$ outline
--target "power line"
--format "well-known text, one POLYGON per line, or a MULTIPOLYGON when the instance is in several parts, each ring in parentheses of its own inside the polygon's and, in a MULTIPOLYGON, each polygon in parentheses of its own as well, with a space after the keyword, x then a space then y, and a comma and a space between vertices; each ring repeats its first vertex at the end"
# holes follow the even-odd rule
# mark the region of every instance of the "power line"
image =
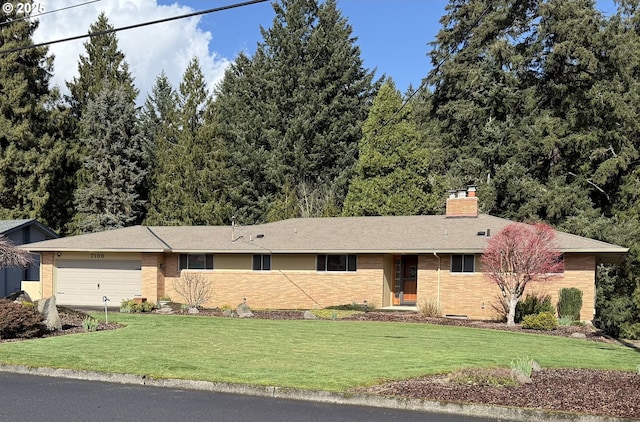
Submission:
POLYGON ((58 9, 50 10, 52 11, 47 11, 33 15, 24 14, 24 16, 10 20, 11 21, 0 22, 0 26, 8 25, 14 22, 24 20, 41 16, 66 10, 78 7, 87 5, 93 3, 103 1, 101 0, 92 0, 86 2, 58 9))
POLYGON ((92 33, 69 37, 61 39, 5 50, 0 50, 0 54, 7 54, 59 43, 108 34, 131 29, 158 24, 181 19, 213 13, 265 2, 270 0, 252 0, 243 2, 191 13, 183 15, 151 21, 141 23, 92 33))
MULTIPOLYGON (((445 56, 432 70, 428 76, 424 78, 420 86, 407 97, 400 106, 388 120, 384 121, 381 127, 376 129, 376 131, 383 129, 391 123, 418 92, 422 90, 427 84, 429 77, 436 74, 444 63, 449 59, 452 54, 452 51, 448 50, 445 56)), ((493 4, 489 3, 487 6, 470 27, 465 31, 464 36, 466 38, 488 12, 493 4)))

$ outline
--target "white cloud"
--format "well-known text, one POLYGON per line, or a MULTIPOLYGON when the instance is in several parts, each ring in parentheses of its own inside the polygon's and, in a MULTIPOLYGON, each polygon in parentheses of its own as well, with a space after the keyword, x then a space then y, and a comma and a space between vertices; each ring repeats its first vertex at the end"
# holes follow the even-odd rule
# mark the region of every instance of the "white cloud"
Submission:
MULTIPOLYGON (((124 53, 137 87, 141 92, 137 102, 142 104, 159 74, 163 69, 176 90, 189 61, 195 56, 198 58, 210 91, 221 78, 230 61, 208 51, 212 33, 198 29, 199 16, 129 30, 116 32, 120 50, 124 53)), ((157 5, 156 0, 112 0, 87 4, 69 9, 47 14, 40 17, 40 25, 34 34, 34 42, 38 43, 86 34, 90 25, 95 22, 101 12, 105 12, 110 24, 116 28, 190 13, 195 11, 188 7, 175 4, 169 6, 157 5)), ((58 85, 63 93, 68 93, 65 82, 78 75, 78 62, 80 54, 85 54, 84 43, 90 39, 84 39, 54 44, 49 47, 49 52, 55 55, 52 86, 58 85)), ((47 12, 72 6, 68 0, 47 0, 46 5, 47 12)))

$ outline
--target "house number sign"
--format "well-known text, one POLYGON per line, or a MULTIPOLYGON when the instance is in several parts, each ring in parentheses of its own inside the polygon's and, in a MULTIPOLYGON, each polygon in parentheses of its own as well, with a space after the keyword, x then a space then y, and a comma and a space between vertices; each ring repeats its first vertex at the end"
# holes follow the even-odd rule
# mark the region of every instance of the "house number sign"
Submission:
POLYGON ((93 259, 104 259, 104 254, 98 253, 92 253, 91 255, 90 253, 90 258, 93 259))

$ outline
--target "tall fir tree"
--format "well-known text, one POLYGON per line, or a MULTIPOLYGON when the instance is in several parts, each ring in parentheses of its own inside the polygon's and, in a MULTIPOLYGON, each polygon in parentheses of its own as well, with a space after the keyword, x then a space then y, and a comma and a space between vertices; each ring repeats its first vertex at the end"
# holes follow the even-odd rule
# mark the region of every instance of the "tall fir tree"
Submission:
POLYGON ((74 129, 77 144, 75 149, 79 169, 76 173, 76 192, 74 193, 75 214, 69 224, 69 232, 87 232, 101 229, 110 229, 137 223, 141 218, 140 202, 146 198, 143 184, 135 173, 146 174, 145 162, 139 158, 143 153, 142 144, 137 135, 135 101, 138 94, 123 54, 119 49, 115 33, 101 33, 113 29, 103 11, 89 29, 89 34, 93 35, 84 43, 85 53, 80 55, 78 64, 78 76, 67 82, 70 95, 65 98, 70 106, 70 111, 78 123, 74 129), (103 138, 113 125, 119 125, 122 132, 114 135, 118 139, 111 152, 127 158, 113 158, 126 167, 130 162, 135 162, 139 170, 121 176, 117 161, 110 164, 116 166, 112 173, 104 171, 99 176, 93 173, 101 166, 94 161, 99 160, 99 155, 110 149, 100 145, 101 153, 91 150, 105 140, 103 138), (93 118, 99 115, 114 121, 95 122, 84 116, 91 105, 93 118), (129 195, 130 184, 135 186, 134 198, 115 197, 112 202, 104 197, 109 194, 119 195, 129 195), (105 98, 110 90, 119 92, 117 98, 111 100, 105 98), (112 180, 113 185, 98 186, 111 178, 120 178, 120 181, 112 180), (129 113, 123 117, 116 114, 119 112, 129 113), (89 198, 96 198, 92 205, 89 198))
MULTIPOLYGON (((138 92, 134 85, 133 79, 123 53, 119 49, 117 35, 112 32, 107 34, 93 35, 84 44, 86 55, 79 56, 78 75, 66 83, 70 93, 67 99, 75 116, 79 119, 89 102, 95 98, 105 85, 118 85, 125 87, 125 91, 128 101, 135 102, 138 92)), ((94 23, 90 25, 88 33, 95 34, 114 29, 103 11, 94 23)))
POLYGON ((139 221, 143 208, 143 204, 139 197, 139 189, 145 173, 142 167, 142 156, 141 137, 136 128, 135 104, 130 100, 126 88, 120 85, 104 85, 101 91, 97 93, 95 99, 90 100, 83 114, 82 123, 88 136, 82 140, 87 152, 83 160, 82 184, 75 193, 76 214, 74 224, 77 232, 94 232, 130 226, 139 221))
POLYGON ((59 106, 57 89, 50 90, 49 83, 53 66, 53 57, 48 55, 47 47, 33 47, 32 37, 38 26, 38 22, 17 16, 14 8, 14 12, 0 14, 0 49, 7 51, 19 47, 24 50, 0 54, 0 175, 0 218, 35 218, 57 230, 61 230, 69 218, 71 189, 73 185, 69 180, 65 167, 69 159, 72 149, 66 140, 70 120, 63 108, 59 106))
POLYGON ((161 126, 161 131, 156 134, 154 152, 156 170, 153 185, 150 192, 150 202, 145 224, 150 225, 219 225, 230 221, 231 217, 227 197, 227 183, 226 152, 224 144, 217 135, 215 121, 210 100, 198 60, 194 57, 185 71, 177 93, 177 107, 170 107, 170 97, 165 85, 162 104, 163 112, 167 112, 167 124, 161 126))
POLYGON ((363 136, 360 142, 359 160, 344 204, 343 215, 414 215, 434 213, 437 208, 439 192, 433 192, 428 173, 430 155, 428 151, 420 142, 418 127, 413 115, 413 106, 408 102, 403 108, 403 99, 392 80, 387 80, 379 90, 363 126, 363 136))
POLYGON ((350 25, 341 15, 334 0, 319 3, 315 0, 281 0, 273 4, 276 15, 271 28, 262 29, 263 40, 252 58, 241 55, 232 68, 228 70, 216 96, 216 107, 220 120, 220 130, 230 149, 235 175, 234 212, 243 223, 261 222, 276 216, 280 218, 304 215, 304 203, 312 201, 327 207, 314 207, 313 213, 323 215, 334 212, 343 202, 357 156, 357 142, 361 135, 361 126, 377 86, 371 73, 364 68, 350 25), (301 202, 295 206, 283 206, 290 198, 301 202))
MULTIPOLYGON (((433 135, 428 141, 435 154, 431 169, 434 173, 445 175, 445 181, 452 189, 471 183, 478 184, 482 194, 482 206, 485 211, 496 211, 494 193, 487 182, 493 180, 499 170, 517 151, 513 149, 513 141, 522 137, 522 118, 527 116, 535 100, 531 98, 534 89, 527 84, 532 77, 532 62, 536 46, 535 24, 538 14, 538 2, 530 0, 452 0, 446 8, 447 13, 441 18, 442 28, 438 33, 430 54, 434 68, 427 80, 433 87, 430 113, 436 123, 433 135)), ((517 189, 530 188, 525 179, 517 189)))
POLYGON ((161 169, 156 164, 156 150, 157 146, 167 134, 170 126, 170 120, 176 112, 177 101, 175 92, 165 72, 163 70, 156 79, 155 83, 147 97, 141 111, 139 118, 139 127, 142 138, 142 143, 144 168, 148 169, 145 178, 141 194, 141 198, 146 201, 148 206, 148 195, 155 185, 158 178, 158 173, 161 169))
POLYGON ((424 126, 437 128, 430 145, 442 160, 432 165, 453 181, 479 183, 483 211, 518 220, 544 220, 560 229, 631 247, 625 265, 613 271, 606 268, 599 272, 597 318, 609 327, 612 321, 640 320, 637 309, 630 298, 636 284, 640 247, 636 239, 638 234, 639 138, 637 111, 640 107, 639 70, 638 5, 637 0, 622 0, 617 16, 606 18, 596 10, 593 0, 497 0, 451 0, 432 54, 436 68, 428 80, 434 85, 430 114, 433 122, 424 126))

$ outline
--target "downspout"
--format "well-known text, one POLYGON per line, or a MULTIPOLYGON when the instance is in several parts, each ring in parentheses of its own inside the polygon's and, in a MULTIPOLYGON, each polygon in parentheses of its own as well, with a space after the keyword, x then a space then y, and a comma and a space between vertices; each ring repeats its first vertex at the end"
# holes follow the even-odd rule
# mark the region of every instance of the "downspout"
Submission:
POLYGON ((433 252, 433 255, 438 259, 437 278, 437 303, 438 309, 440 306, 440 294, 441 274, 441 259, 437 254, 436 252, 433 252))

